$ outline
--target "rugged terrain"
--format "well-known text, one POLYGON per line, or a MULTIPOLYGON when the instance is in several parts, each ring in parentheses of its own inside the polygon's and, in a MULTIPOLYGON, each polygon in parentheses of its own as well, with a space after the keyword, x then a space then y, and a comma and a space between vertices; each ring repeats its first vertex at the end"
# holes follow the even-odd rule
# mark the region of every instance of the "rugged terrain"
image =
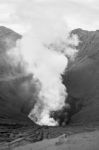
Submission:
POLYGON ((0 149, 8 149, 10 144, 11 145, 17 146, 21 144, 26 144, 26 143, 39 141, 45 138, 53 138, 65 133, 70 135, 70 134, 87 131, 98 129, 99 123, 99 99, 98 101, 99 95, 99 31, 86 31, 79 29, 73 30, 71 34, 77 34, 80 40, 80 44, 76 47, 79 51, 77 56, 74 62, 70 62, 68 69, 63 77, 63 81, 67 88, 68 96, 67 101, 71 104, 71 108, 69 111, 69 125, 62 127, 41 127, 34 124, 27 116, 33 106, 35 102, 36 97, 35 92, 36 92, 35 83, 31 83, 31 75, 27 76, 24 75, 24 71, 21 67, 20 63, 18 67, 13 67, 11 63, 5 53, 15 46, 18 39, 21 39, 21 35, 20 35, 13 31, 9 29, 4 27, 0 27, 0 144, 1 142, 0 149), (28 84, 28 89, 23 86, 28 84))
POLYGON ((69 100, 72 104, 74 101, 74 105, 73 106, 75 110, 74 112, 77 111, 77 113, 76 113, 72 116, 71 123, 85 124, 89 124, 93 123, 94 124, 98 124, 99 122, 99 79, 99 31, 86 31, 79 29, 75 29, 77 30, 71 31, 75 34, 77 34, 81 42, 80 42, 78 47, 79 51, 78 55, 75 61, 68 70, 67 73, 67 75, 65 77, 65 81, 64 81, 67 86, 68 91, 69 95, 69 100))
POLYGON ((28 144, 24 146, 21 146, 17 148, 14 149, 17 150, 98 150, 99 148, 99 132, 95 131, 93 132, 85 132, 76 134, 69 136, 68 135, 65 139, 64 135, 60 136, 59 137, 48 140, 43 140, 42 142, 38 142, 33 144, 28 144))

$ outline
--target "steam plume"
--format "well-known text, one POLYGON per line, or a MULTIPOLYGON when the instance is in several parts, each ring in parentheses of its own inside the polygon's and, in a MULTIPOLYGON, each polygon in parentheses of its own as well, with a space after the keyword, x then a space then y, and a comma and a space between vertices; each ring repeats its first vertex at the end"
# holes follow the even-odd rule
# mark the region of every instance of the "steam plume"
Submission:
MULTIPOLYGON (((24 34, 22 40, 20 40, 16 49, 15 48, 15 53, 10 52, 10 57, 11 55, 15 57, 17 61, 14 61, 15 64, 18 60, 19 61, 18 57, 22 58, 19 60, 22 61, 25 68, 25 70, 27 74, 32 73, 33 75, 33 82, 35 78, 38 82, 39 87, 38 90, 39 92, 37 101, 34 107, 31 111, 29 115, 29 118, 39 125, 46 125, 53 126, 58 125, 58 122, 56 121, 52 118, 50 116, 51 111, 54 111, 61 110, 65 104, 65 100, 67 96, 66 87, 63 85, 61 76, 64 72, 68 65, 68 59, 69 57, 72 61, 74 59, 75 55, 77 52, 77 50, 72 48, 72 47, 77 45, 78 44, 78 40, 76 36, 70 37, 68 31, 67 26, 60 22, 62 21, 55 18, 48 17, 41 17, 39 18, 37 14, 37 19, 33 18, 28 21, 30 21, 30 30, 24 34), (36 20, 32 22, 32 19, 36 20)), ((22 16, 22 11, 21 14, 22 16)))
POLYGON ((62 83, 61 80, 61 75, 64 71, 66 66, 67 66, 68 61, 66 57, 62 54, 59 52, 57 52, 47 48, 48 47, 43 45, 47 43, 45 39, 50 38, 46 36, 48 35, 42 35, 45 33, 38 33, 37 31, 35 34, 32 28, 23 38, 21 42, 21 49, 22 55, 24 59, 27 64, 27 68, 28 73, 33 73, 36 79, 37 78, 38 79, 41 85, 41 88, 39 93, 39 97, 35 106, 32 110, 29 116, 32 120, 41 125, 57 125, 57 121, 56 123, 53 118, 50 118, 50 113, 51 111, 55 111, 60 109, 64 106, 65 100, 65 98, 67 95, 65 87, 62 83), (44 36, 44 40, 43 38, 44 36))
POLYGON ((42 29, 43 32, 36 31, 34 25, 29 32, 24 35, 21 41, 20 46, 21 54, 25 63, 25 68, 27 72, 28 73, 32 73, 36 79, 40 82, 40 93, 39 91, 38 99, 34 107, 31 111, 29 115, 30 118, 36 123, 40 125, 45 125, 54 126, 59 124, 54 120, 54 119, 50 117, 50 112, 60 110, 65 104, 65 100, 67 96, 66 87, 62 84, 62 80, 61 76, 64 72, 68 64, 68 60, 65 54, 70 55, 71 52, 73 58, 73 55, 75 51, 75 50, 69 48, 69 44, 74 44, 71 39, 71 42, 67 40, 67 45, 65 41, 66 38, 60 34, 60 31, 54 32, 55 31, 49 33, 49 32, 48 28, 45 32, 44 27, 42 29), (63 52, 61 48, 57 50, 57 46, 60 46, 59 45, 59 41, 58 43, 56 42, 60 40, 61 40, 65 42, 65 48, 63 52), (50 43, 52 43, 56 45, 56 49, 52 48, 54 47, 49 47, 50 43))

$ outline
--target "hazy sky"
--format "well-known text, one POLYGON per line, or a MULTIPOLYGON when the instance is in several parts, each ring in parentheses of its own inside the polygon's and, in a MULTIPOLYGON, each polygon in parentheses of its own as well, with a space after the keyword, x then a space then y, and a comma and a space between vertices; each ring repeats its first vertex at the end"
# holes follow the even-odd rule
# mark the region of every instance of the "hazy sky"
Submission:
POLYGON ((92 30, 99 29, 99 0, 0 0, 0 24, 8 26, 16 30, 16 31, 23 32, 29 27, 29 23, 31 20, 35 23, 37 20, 41 21, 44 20, 44 22, 47 22, 49 19, 55 22, 63 21, 67 25, 72 29, 77 28, 81 28, 89 30, 92 30))

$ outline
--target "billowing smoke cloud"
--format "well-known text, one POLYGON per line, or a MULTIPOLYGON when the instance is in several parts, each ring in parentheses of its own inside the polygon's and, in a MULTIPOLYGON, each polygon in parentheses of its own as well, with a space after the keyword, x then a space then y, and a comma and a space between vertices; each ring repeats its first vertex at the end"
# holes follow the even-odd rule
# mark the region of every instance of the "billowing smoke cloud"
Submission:
POLYGON ((37 101, 35 105, 31 111, 29 115, 29 118, 39 125, 47 125, 51 126, 58 125, 58 123, 54 119, 50 117, 50 112, 60 110, 66 105, 65 100, 67 96, 66 87, 63 85, 61 76, 64 72, 68 65, 68 60, 67 56, 72 58, 73 59, 77 50, 74 49, 69 46, 72 45, 77 45, 77 39, 73 36, 71 39, 68 32, 66 35, 61 32, 60 33, 60 29, 59 24, 58 25, 59 28, 55 27, 59 30, 55 30, 53 29, 51 33, 51 28, 48 29, 47 26, 43 26, 41 31, 39 31, 39 27, 37 30, 33 24, 31 29, 24 35, 21 41, 19 41, 17 48, 15 48, 13 52, 9 50, 10 54, 10 57, 13 56, 16 58, 13 63, 16 64, 16 61, 23 61, 24 66, 27 74, 32 73, 33 75, 33 81, 36 80, 40 83, 38 88, 39 92, 37 101))
POLYGON ((31 72, 34 74, 35 78, 37 78, 41 84, 41 89, 39 93, 39 98, 35 106, 29 115, 30 118, 37 123, 41 125, 55 125, 58 123, 54 121, 53 118, 50 118, 50 113, 51 111, 55 111, 60 109, 64 106, 65 102, 65 98, 67 95, 65 87, 62 83, 61 78, 61 73, 62 75, 68 63, 68 61, 67 59, 62 53, 58 52, 52 50, 47 48, 48 47, 43 45, 46 44, 46 40, 45 39, 48 38, 50 38, 46 35, 35 33, 33 32, 33 28, 29 33, 24 36, 21 42, 21 48, 22 54, 24 58, 27 63, 27 68, 26 68, 29 73, 31 72), (36 117, 36 121, 35 119, 36 117))
MULTIPOLYGON (((58 125, 58 122, 54 120, 54 119, 50 117, 50 112, 60 110, 66 105, 65 101, 67 96, 66 88, 63 84, 61 75, 63 74, 66 69, 68 65, 68 58, 72 60, 73 61, 76 55, 75 55, 78 51, 72 47, 77 46, 78 42, 76 35, 70 36, 69 33, 68 29, 66 25, 64 25, 63 21, 54 16, 53 18, 49 17, 50 12, 49 11, 48 16, 44 15, 44 12, 42 17, 38 15, 38 10, 36 15, 31 19, 26 19, 28 20, 30 25, 30 29, 23 36, 22 40, 18 41, 17 47, 13 50, 9 51, 9 57, 14 58, 13 61, 13 65, 17 64, 17 62, 21 61, 25 69, 26 74, 28 74, 32 73, 33 75, 33 83, 35 79, 37 82, 38 80, 38 98, 36 103, 29 115, 29 118, 39 125, 46 125, 53 126, 58 125)), ((22 15, 22 10, 21 12, 21 17, 22 15)))

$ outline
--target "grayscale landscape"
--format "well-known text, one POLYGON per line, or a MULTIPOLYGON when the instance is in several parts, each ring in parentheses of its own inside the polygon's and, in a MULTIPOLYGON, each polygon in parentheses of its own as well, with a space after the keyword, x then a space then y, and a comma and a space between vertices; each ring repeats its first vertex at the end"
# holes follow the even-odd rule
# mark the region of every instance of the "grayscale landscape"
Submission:
POLYGON ((87 0, 89 1, 81 0, 82 1, 74 0, 61 0, 33 0, 29 1, 25 0, 0 0, 0 150, 99 150, 99 20, 98 22, 99 13, 98 8, 99 4, 98 0, 87 0))

